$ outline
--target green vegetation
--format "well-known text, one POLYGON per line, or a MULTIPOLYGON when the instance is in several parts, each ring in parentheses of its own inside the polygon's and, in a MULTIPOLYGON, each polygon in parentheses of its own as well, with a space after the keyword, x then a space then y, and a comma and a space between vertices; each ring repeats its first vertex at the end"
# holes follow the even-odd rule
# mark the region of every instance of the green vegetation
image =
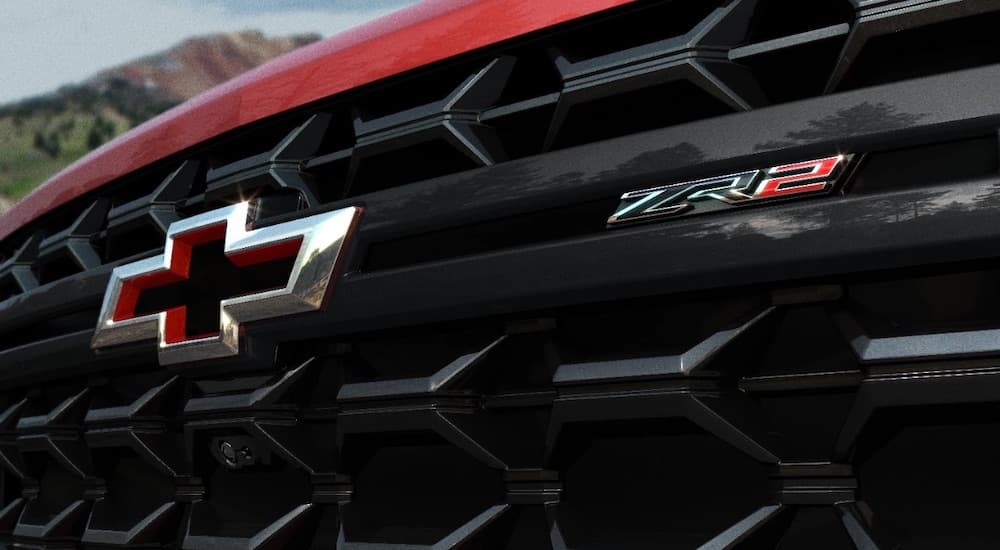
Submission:
POLYGON ((153 93, 122 80, 112 80, 99 89, 84 85, 63 88, 53 94, 23 101, 12 105, 0 107, 0 197, 19 199, 61 169, 107 141, 175 105, 176 101, 159 98, 153 93))

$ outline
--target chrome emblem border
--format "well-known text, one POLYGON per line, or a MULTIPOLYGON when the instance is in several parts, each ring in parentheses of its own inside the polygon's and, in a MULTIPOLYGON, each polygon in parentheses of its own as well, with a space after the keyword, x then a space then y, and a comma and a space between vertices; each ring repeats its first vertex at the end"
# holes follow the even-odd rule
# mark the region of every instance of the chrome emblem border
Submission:
POLYGON ((349 240, 361 212, 361 208, 349 207, 259 229, 248 229, 249 202, 240 203, 172 223, 168 229, 163 254, 117 267, 112 272, 91 346, 95 349, 149 339, 157 339, 159 363, 164 365, 238 355, 241 327, 243 323, 316 310, 321 308, 332 284, 342 251, 349 240), (217 335, 172 341, 168 337, 168 315, 166 311, 116 320, 116 311, 127 283, 140 277, 171 272, 177 237, 225 223, 224 250, 226 257, 255 252, 279 244, 301 239, 287 284, 283 287, 222 300, 219 307, 219 331, 217 335))

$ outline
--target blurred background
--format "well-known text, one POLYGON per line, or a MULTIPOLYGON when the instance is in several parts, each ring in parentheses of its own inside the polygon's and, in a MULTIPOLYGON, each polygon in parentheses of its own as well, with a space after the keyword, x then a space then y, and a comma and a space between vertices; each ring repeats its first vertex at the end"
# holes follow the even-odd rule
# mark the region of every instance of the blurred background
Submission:
POLYGON ((0 25, 0 214, 56 172, 107 141, 187 99, 278 56, 414 3, 416 0, 90 0, 5 0, 0 25))

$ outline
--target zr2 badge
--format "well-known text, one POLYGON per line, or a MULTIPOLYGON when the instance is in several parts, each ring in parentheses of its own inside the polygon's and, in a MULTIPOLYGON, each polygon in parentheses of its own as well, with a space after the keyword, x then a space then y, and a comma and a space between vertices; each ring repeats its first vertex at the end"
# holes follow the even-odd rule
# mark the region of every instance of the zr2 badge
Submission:
POLYGON ((747 206, 805 196, 829 194, 836 188, 852 159, 852 155, 840 155, 824 158, 737 173, 628 192, 622 195, 619 206, 607 222, 610 226, 662 218, 704 213, 727 208, 747 206))

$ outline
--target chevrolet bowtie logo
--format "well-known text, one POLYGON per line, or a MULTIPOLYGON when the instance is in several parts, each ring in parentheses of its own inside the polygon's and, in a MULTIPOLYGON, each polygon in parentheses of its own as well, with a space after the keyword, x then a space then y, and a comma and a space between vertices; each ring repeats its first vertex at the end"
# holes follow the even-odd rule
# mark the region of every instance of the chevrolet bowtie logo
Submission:
MULTIPOLYGON (((247 229, 249 205, 244 202, 172 223, 168 230, 163 254, 118 267, 113 270, 92 344, 96 348, 143 340, 158 338, 160 364, 167 364, 238 355, 240 331, 243 323, 320 309, 332 283, 342 250, 349 239, 360 212, 359 208, 350 207, 258 229, 247 229), (218 302, 218 330, 204 334, 190 334, 187 307, 180 295, 161 311, 147 311, 140 307, 144 294, 164 290, 176 293, 180 290, 167 288, 182 284, 192 276, 192 260, 195 247, 222 241, 224 256, 234 268, 247 268, 282 259, 292 259, 290 273, 284 286, 242 294, 238 290, 218 302)), ((217 295, 225 295, 225 289, 215 289, 217 295)), ((216 278, 216 285, 226 286, 216 278)), ((236 288, 236 280, 228 283, 236 288)))

